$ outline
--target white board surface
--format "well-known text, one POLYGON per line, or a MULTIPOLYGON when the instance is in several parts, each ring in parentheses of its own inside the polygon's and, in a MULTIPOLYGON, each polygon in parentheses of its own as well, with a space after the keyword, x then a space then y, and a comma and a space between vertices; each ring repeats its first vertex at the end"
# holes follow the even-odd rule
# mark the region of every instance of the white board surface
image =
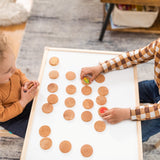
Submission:
POLYGON ((31 130, 27 132, 28 138, 27 146, 23 152, 25 152, 25 157, 21 156, 27 160, 36 160, 34 159, 43 160, 81 160, 85 159, 92 160, 116 160, 120 159, 127 160, 139 160, 138 136, 141 136, 137 130, 137 123, 132 121, 127 120, 114 125, 111 125, 106 122, 106 129, 102 132, 95 131, 94 124, 97 120, 102 120, 97 111, 100 106, 96 102, 96 98, 98 95, 97 89, 101 86, 106 86, 109 90, 109 94, 106 96, 107 100, 106 107, 109 108, 118 107, 123 108, 136 106, 136 94, 134 74, 133 68, 126 69, 124 70, 114 71, 104 74, 106 80, 102 83, 93 82, 90 86, 92 89, 92 94, 85 97, 81 92, 82 85, 80 78, 81 67, 93 66, 108 59, 115 57, 116 55, 101 54, 80 52, 61 51, 49 49, 46 53, 46 55, 44 70, 39 92, 35 106, 34 115, 31 124, 31 130), (48 92, 47 87, 51 83, 56 83, 58 86, 58 91, 54 93, 58 96, 59 100, 54 106, 53 113, 46 114, 42 112, 42 105, 47 102, 47 98, 51 93, 48 92), (40 141, 42 138, 39 134, 39 128, 44 125, 48 125, 51 129, 51 133, 48 137, 52 139, 52 147, 47 150, 40 149, 40 141), (87 110, 92 113, 93 117, 90 122, 85 122, 81 120, 81 113, 86 110, 82 104, 85 98, 91 98, 94 102, 94 108, 87 110), (81 155, 80 150, 84 144, 90 144, 93 148, 93 153, 91 157, 86 158, 81 155), (71 142, 72 148, 69 153, 62 153, 59 149, 59 145, 63 140, 67 140, 71 142), (68 109, 74 110, 75 118, 70 121, 66 121, 63 117, 63 112, 68 109), (67 97, 73 97, 76 101, 76 105, 72 108, 67 108, 64 103, 64 102, 67 97), (72 95, 66 94, 66 86, 70 84, 75 85, 77 89, 76 93, 72 95), (69 71, 73 71, 76 75, 76 80, 69 81, 65 78, 65 74, 69 71), (49 78, 48 73, 53 70, 57 70, 59 73, 59 78, 54 80, 49 78), (54 56, 59 58, 59 63, 56 67, 49 64, 49 59, 54 56))

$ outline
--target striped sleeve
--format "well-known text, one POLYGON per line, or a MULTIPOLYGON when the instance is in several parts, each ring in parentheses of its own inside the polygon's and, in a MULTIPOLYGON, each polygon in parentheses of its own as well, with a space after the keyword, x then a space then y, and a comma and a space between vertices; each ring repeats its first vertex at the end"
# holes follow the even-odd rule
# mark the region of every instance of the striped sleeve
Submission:
POLYGON ((160 39, 158 39, 155 43, 154 48, 155 56, 154 60, 155 59, 154 74, 154 78, 159 89, 160 87, 160 39))
POLYGON ((155 45, 156 41, 153 42, 146 46, 146 47, 135 50, 121 54, 122 55, 116 56, 116 57, 106 61, 103 63, 102 64, 102 65, 104 72, 110 72, 108 71, 123 69, 128 68, 132 66, 137 65, 137 64, 146 62, 154 58, 155 50, 155 45))
POLYGON ((130 114, 131 120, 137 120, 139 121, 148 120, 160 118, 160 104, 151 104, 147 105, 141 106, 135 108, 131 108, 130 110, 130 114))

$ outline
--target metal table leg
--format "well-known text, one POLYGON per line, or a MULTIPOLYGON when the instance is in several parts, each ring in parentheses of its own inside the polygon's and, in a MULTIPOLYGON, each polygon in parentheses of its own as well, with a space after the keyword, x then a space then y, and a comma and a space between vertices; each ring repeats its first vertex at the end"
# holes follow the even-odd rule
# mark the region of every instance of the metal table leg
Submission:
POLYGON ((103 41, 104 34, 106 30, 107 25, 108 25, 111 13, 114 7, 114 4, 111 3, 108 10, 107 15, 103 23, 103 24, 100 35, 99 40, 99 41, 103 41))

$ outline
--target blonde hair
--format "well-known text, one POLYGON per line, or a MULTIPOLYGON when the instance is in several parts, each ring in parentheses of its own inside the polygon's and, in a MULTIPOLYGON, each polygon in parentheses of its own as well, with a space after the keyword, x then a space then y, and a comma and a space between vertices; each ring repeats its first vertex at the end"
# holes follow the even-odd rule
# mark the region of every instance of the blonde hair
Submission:
POLYGON ((0 61, 2 61, 5 57, 4 56, 4 52, 8 49, 7 38, 1 31, 0 34, 0 61))

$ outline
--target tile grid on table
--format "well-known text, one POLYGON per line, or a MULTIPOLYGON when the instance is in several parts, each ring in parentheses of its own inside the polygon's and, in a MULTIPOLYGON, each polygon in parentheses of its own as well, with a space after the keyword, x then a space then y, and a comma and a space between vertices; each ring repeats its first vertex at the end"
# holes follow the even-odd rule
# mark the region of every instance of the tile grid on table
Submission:
MULTIPOLYGON (((82 106, 88 111, 84 111, 81 115, 81 119, 86 122, 88 122, 92 120, 92 114, 89 110, 95 105, 90 103, 94 103, 91 99, 87 99, 87 95, 89 95, 92 93, 92 89, 93 88, 89 87, 88 80, 89 82, 89 77, 85 77, 83 82, 81 83, 85 85, 83 87, 81 90, 82 94, 86 96, 85 100, 86 103, 83 102, 82 106), (89 105, 91 104, 92 106, 89 105)), ((63 114, 64 119, 71 121, 71 120, 75 118, 75 114, 73 110, 72 111, 72 107, 74 107, 76 102, 72 95, 76 93, 76 88, 77 87, 72 84, 71 84, 66 87, 66 91, 69 96, 65 101, 64 103, 66 107, 71 109, 64 110, 66 111, 63 114)), ((48 92, 52 93, 48 96, 47 102, 48 100, 48 103, 43 104, 42 109, 43 112, 47 114, 52 112, 53 110, 53 104, 55 104, 58 102, 58 98, 56 94, 56 92, 58 89, 58 85, 55 83, 50 83, 47 88, 48 92)), ((45 150, 50 148, 52 145, 52 141, 51 139, 47 137, 51 132, 51 130, 49 126, 43 125, 45 126, 40 127, 39 132, 40 136, 44 137, 40 142, 40 144, 41 148, 45 150)), ((108 93, 108 89, 106 87, 102 86, 97 90, 98 95, 96 99, 97 104, 101 106, 106 104, 107 100, 105 97, 108 93)), ((57 79, 59 76, 59 72, 57 71, 55 66, 57 66, 59 62, 59 58, 57 57, 51 57, 49 61, 50 65, 54 67, 54 70, 50 71, 49 74, 50 79, 57 79)), ((81 153, 84 157, 88 157, 92 155, 93 151, 93 149, 89 144, 85 144, 85 145, 81 147, 81 153)), ((60 143, 59 148, 61 152, 66 153, 70 151, 72 146, 70 142, 66 140, 65 140, 60 143)), ((94 125, 95 129, 97 132, 101 132, 105 130, 106 125, 104 122, 99 120, 94 125)), ((76 79, 76 75, 73 71, 68 71, 65 76, 65 78, 69 81, 74 82, 75 77, 76 79)), ((101 74, 94 80, 98 83, 102 83, 105 81, 105 77, 101 74)), ((105 113, 103 112, 108 109, 105 107, 100 107, 97 112, 101 117, 101 113, 105 113)))

